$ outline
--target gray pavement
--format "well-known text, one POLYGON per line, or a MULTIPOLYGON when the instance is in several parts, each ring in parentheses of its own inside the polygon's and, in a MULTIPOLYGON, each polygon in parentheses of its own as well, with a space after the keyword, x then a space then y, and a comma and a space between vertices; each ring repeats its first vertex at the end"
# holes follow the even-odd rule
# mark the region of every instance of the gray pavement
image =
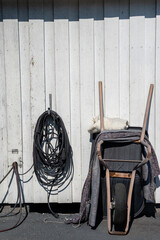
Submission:
MULTIPOLYGON (((160 240, 160 210, 158 209, 154 217, 149 217, 145 216, 135 219, 134 220, 128 235, 124 236, 112 236, 108 234, 107 229, 107 220, 105 219, 101 222, 95 230, 91 229, 86 223, 82 224, 81 226, 76 228, 72 224, 66 225, 63 221, 64 217, 69 216, 69 214, 65 215, 66 214, 61 214, 59 219, 55 219, 51 214, 47 213, 36 213, 30 212, 28 216, 24 222, 17 228, 7 232, 0 233, 0 240, 53 240, 51 239, 58 240, 62 239, 67 240, 78 240, 82 239, 91 240, 111 239, 115 239, 144 240, 142 239, 149 240, 160 240)), ((6 228, 8 226, 12 226, 16 217, 9 217, 7 218, 0 218, 0 229, 6 228)))

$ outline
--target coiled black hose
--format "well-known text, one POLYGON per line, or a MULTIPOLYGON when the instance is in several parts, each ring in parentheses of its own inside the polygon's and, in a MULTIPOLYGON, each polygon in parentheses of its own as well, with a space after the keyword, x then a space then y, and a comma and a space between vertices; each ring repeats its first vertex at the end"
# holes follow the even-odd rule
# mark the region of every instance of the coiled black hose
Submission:
POLYGON ((56 218, 58 215, 52 211, 49 201, 50 195, 54 195, 57 194, 57 188, 58 192, 62 191, 67 187, 63 185, 69 179, 67 186, 71 182, 73 175, 72 149, 70 145, 68 135, 64 124, 60 116, 55 112, 51 110, 44 112, 38 119, 36 125, 34 134, 33 153, 34 170, 39 183, 48 193, 48 205, 51 212, 56 218))

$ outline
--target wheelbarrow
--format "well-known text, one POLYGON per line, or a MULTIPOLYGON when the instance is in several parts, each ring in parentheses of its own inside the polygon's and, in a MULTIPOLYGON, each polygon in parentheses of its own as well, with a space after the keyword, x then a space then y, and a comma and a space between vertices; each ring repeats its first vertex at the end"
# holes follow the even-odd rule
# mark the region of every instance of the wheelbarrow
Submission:
MULTIPOLYGON (((100 122, 101 134, 102 132, 104 137, 106 135, 109 137, 100 140, 97 145, 97 151, 98 157, 102 167, 105 171, 107 194, 107 209, 108 231, 110 234, 119 235, 126 235, 129 229, 130 222, 132 213, 131 209, 136 210, 136 214, 139 211, 143 203, 143 188, 141 182, 142 170, 142 166, 148 162, 150 158, 151 154, 151 148, 149 144, 145 141, 146 127, 150 108, 153 89, 154 85, 152 83, 150 86, 144 119, 142 128, 131 127, 127 130, 123 130, 115 131, 115 136, 119 136, 114 138, 110 137, 110 131, 104 130, 103 104, 102 89, 102 82, 99 82, 99 91, 100 113, 100 122), (130 138, 122 138, 121 136, 127 132, 127 131, 134 134, 139 133, 139 139, 130 140, 130 138), (141 196, 135 196, 137 193, 136 188, 141 196), (135 182, 138 178, 141 181, 135 184, 135 182), (140 197, 141 201, 135 202, 140 197), (139 206, 134 206, 139 204, 139 206)), ((112 131, 112 136, 114 136, 114 131, 112 131)))

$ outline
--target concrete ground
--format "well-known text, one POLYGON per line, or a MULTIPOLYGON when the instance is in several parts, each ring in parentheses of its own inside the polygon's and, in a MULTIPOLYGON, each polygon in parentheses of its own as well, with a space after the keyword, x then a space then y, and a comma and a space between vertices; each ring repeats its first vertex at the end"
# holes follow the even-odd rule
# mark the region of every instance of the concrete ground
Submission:
MULTIPOLYGON (((59 219, 55 219, 52 215, 48 213, 44 213, 30 212, 28 216, 24 222, 17 228, 7 232, 0 233, 0 239, 3 240, 52 240, 50 239, 59 240, 63 239, 68 240, 89 240, 114 239, 144 240, 142 239, 149 240, 160 240, 160 209, 158 209, 154 217, 149 214, 146 214, 134 220, 132 224, 131 228, 129 232, 126 236, 113 236, 108 234, 107 229, 107 220, 105 219, 101 222, 95 230, 91 229, 86 223, 82 224, 81 226, 76 228, 76 226, 71 224, 67 225, 63 222, 64 217, 71 215, 69 214, 61 214, 59 219)), ((18 216, 13 216, 15 217, 0 218, 0 229, 2 229, 13 225, 15 220, 18 216)))

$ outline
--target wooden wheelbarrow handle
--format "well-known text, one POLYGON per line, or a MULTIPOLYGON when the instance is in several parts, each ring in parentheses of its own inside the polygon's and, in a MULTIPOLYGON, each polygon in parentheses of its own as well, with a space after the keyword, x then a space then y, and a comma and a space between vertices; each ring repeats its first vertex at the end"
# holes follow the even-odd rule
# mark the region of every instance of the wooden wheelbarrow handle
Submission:
POLYGON ((101 133, 104 129, 104 119, 103 104, 103 98, 102 87, 102 83, 103 82, 99 81, 99 102, 100 116, 100 127, 101 133))
POLYGON ((150 84, 150 88, 149 90, 147 102, 146 107, 144 118, 142 131, 141 135, 140 142, 143 142, 145 134, 147 124, 149 113, 151 102, 153 92, 154 84, 150 84))

